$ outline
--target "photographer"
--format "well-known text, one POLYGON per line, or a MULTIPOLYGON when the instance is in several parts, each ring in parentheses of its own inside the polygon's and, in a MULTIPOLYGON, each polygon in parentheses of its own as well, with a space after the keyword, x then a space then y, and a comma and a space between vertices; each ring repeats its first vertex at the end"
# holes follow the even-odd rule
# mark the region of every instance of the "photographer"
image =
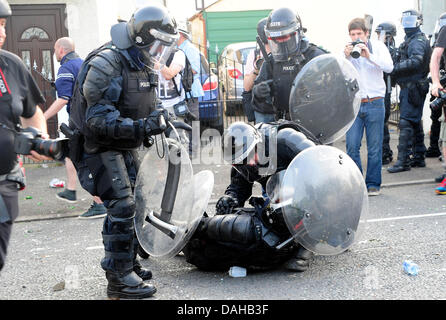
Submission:
POLYGON ((423 17, 417 10, 408 10, 402 13, 401 23, 404 29, 406 36, 404 41, 400 46, 398 50, 399 54, 393 71, 391 75, 401 89, 399 98, 400 102, 400 120, 399 125, 400 133, 398 147, 398 156, 397 161, 394 166, 387 169, 389 173, 397 173, 411 170, 411 167, 425 167, 425 156, 426 148, 424 144, 424 133, 422 123, 423 106, 429 89, 429 84, 427 80, 427 76, 429 72, 429 62, 431 51, 430 43, 421 29, 423 22, 423 17), (413 159, 409 158, 411 153, 413 153, 413 159))
MULTIPOLYGON (((432 85, 431 94, 435 97, 439 97, 445 95, 446 91, 443 87, 440 82, 440 63, 441 59, 445 57, 446 39, 446 29, 444 26, 440 31, 431 57, 430 64, 430 71, 432 79, 432 85)), ((441 126, 439 139, 439 143, 441 143, 441 147, 443 155, 443 165, 446 169, 445 163, 446 159, 445 157, 446 153, 446 128, 445 117, 444 102, 436 100, 435 102, 441 106, 443 111, 440 119, 441 126)), ((436 189, 436 193, 442 195, 446 194, 446 174, 442 176, 443 179, 441 183, 436 189)))
MULTIPOLYGON (((25 127, 34 127, 42 131, 42 137, 48 138, 46 124, 42 111, 37 105, 45 101, 37 85, 21 59, 17 56, 9 52, 1 50, 6 38, 5 28, 6 24, 6 18, 12 14, 8 3, 4 0, 0 0, 0 147, 2 151, 2 157, 0 157, 0 270, 4 267, 5 260, 13 223, 18 216, 18 190, 25 188, 25 178, 19 165, 16 151, 14 147, 15 139, 21 125, 25 127)), ((28 156, 32 161, 38 161, 50 159, 32 150, 28 156)))
MULTIPOLYGON (((439 158, 442 154, 440 148, 439 137, 441 129, 441 123, 439 119, 442 115, 442 108, 437 108, 439 109, 431 110, 431 118, 432 122, 430 130, 430 144, 426 153, 426 157, 433 158, 439 158)), ((441 14, 437 22, 434 33, 433 37, 431 40, 432 48, 435 49, 435 46, 438 39, 439 33, 444 25, 446 25, 446 12, 441 14)), ((445 65, 444 56, 440 60, 439 66, 440 72, 445 70, 445 65)), ((442 182, 446 175, 442 175, 436 179, 436 182, 442 182)), ((431 94, 430 102, 432 102, 438 97, 431 94)))
POLYGON ((347 154, 355 161, 362 173, 360 153, 361 143, 365 129, 367 140, 367 150, 368 156, 366 182, 367 188, 370 196, 375 196, 380 194, 380 190, 382 179, 381 173, 382 163, 382 152, 385 112, 384 99, 386 92, 386 85, 384 81, 384 72, 389 73, 393 70, 393 64, 392 59, 388 49, 382 42, 368 39, 369 32, 366 26, 365 20, 361 18, 356 18, 350 22, 348 29, 351 42, 346 45, 344 51, 345 56, 354 66, 359 71, 361 94, 362 99, 359 113, 353 125, 347 133, 346 140, 347 154))

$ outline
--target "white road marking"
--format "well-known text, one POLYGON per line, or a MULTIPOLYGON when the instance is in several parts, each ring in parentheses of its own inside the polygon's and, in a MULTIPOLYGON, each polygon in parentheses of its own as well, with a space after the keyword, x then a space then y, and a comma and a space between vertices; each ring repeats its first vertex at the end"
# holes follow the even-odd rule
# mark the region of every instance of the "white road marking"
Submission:
POLYGON ((103 245, 99 246, 87 247, 86 250, 97 250, 102 249, 105 247, 103 245))
POLYGON ((380 222, 389 221, 404 220, 415 219, 433 217, 437 217, 446 216, 446 212, 442 213, 429 214, 419 215, 413 215, 409 216, 393 217, 389 218, 373 219, 362 221, 363 222, 369 223, 380 222))

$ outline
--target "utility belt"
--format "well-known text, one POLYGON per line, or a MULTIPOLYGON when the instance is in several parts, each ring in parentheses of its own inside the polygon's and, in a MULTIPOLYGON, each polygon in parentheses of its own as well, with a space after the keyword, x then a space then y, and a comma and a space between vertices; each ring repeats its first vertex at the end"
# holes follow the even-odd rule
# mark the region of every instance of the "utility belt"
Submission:
POLYGON ((20 163, 17 163, 15 167, 11 170, 11 172, 6 174, 0 175, 0 182, 4 181, 8 181, 17 183, 18 184, 18 188, 20 191, 25 189, 26 185, 26 178, 24 172, 21 167, 20 163))

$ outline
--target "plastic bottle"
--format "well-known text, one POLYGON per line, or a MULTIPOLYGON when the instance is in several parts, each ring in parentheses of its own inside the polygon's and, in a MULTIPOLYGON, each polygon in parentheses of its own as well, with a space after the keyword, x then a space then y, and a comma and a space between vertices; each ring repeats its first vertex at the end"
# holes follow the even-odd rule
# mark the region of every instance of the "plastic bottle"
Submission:
POLYGON ((247 271, 246 269, 241 267, 234 266, 230 268, 229 272, 229 276, 236 278, 246 277, 247 273, 247 271))
POLYGON ((403 265, 404 271, 408 274, 412 276, 414 276, 418 275, 419 269, 418 265, 413 262, 414 261, 406 260, 408 261, 404 261, 403 265))

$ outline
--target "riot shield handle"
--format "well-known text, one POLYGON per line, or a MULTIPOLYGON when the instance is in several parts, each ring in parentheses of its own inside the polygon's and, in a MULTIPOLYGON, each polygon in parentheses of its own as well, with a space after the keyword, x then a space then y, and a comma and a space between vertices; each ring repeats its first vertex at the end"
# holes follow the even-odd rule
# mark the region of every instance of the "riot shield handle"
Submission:
POLYGON ((153 210, 151 210, 147 216, 145 220, 150 223, 159 230, 166 234, 168 236, 172 239, 174 239, 179 228, 177 226, 169 224, 170 223, 165 222, 157 217, 155 215, 153 210))
POLYGON ((166 122, 163 115, 162 114, 159 118, 159 126, 161 130, 165 130, 167 127, 166 122))

